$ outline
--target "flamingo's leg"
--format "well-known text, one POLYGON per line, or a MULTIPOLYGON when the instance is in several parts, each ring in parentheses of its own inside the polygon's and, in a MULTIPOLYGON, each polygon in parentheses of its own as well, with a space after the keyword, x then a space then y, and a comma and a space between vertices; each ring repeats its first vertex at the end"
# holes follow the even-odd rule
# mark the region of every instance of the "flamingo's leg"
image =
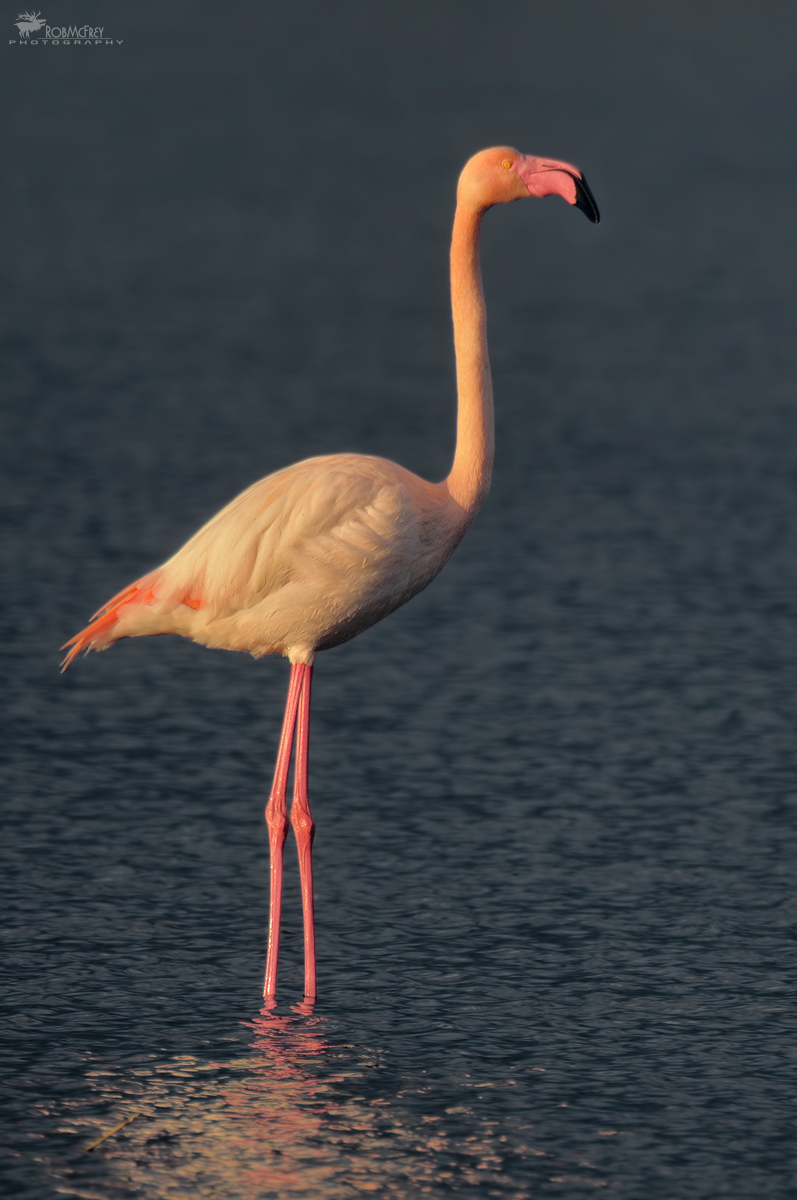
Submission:
POLYGON ((293 803, 291 810, 291 820, 297 843, 303 911, 305 964, 305 1000, 316 1000, 316 974, 312 854, 312 846, 315 828, 309 804, 308 789, 308 767, 312 666, 306 666, 298 709, 293 803))
POLYGON ((270 1000, 275 996, 279 948, 283 871, 283 853, 288 824, 286 804, 287 783, 298 707, 306 668, 303 664, 292 664, 283 724, 272 787, 265 813, 269 836, 270 860, 270 898, 267 961, 263 996, 270 1000))

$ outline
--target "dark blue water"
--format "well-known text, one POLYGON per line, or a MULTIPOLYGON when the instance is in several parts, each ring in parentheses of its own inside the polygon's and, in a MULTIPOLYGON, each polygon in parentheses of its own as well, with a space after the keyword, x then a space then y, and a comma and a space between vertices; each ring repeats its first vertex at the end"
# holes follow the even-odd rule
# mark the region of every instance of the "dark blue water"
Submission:
POLYGON ((794 6, 786 4, 354 4, 105 6, 86 0, 56 19, 104 24, 118 43, 106 48, 3 45, 2 483, 5 503, 2 888, 5 987, 0 1088, 7 1125, 3 1195, 169 1198, 616 1196, 622 1200, 792 1198, 795 1187, 795 858, 797 854, 797 404, 795 398, 794 6), (299 892, 290 862, 279 1009, 259 1014, 267 901, 264 807, 286 684, 286 664, 207 651, 176 639, 129 641, 58 676, 58 648, 108 596, 169 555, 206 518, 252 480, 301 457, 346 449, 382 454, 439 479, 453 451, 453 375, 445 260, 457 170, 472 151, 497 141, 576 162, 585 170, 605 217, 598 229, 555 200, 490 213, 483 244, 498 411, 497 475, 485 509, 442 577, 403 611, 318 661, 311 784, 316 824, 320 999, 302 1012, 299 892), (131 1116, 134 1120, 92 1151, 84 1148, 131 1116))

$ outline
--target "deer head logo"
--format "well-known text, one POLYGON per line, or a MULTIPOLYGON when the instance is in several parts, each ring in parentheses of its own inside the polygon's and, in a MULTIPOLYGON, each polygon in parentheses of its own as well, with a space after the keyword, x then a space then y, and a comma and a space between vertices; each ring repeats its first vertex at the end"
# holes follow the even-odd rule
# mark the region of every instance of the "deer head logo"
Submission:
POLYGON ((18 19, 15 23, 19 31, 22 40, 29 40, 30 32, 37 32, 45 23, 45 19, 42 19, 40 13, 32 13, 24 12, 18 15, 18 19))

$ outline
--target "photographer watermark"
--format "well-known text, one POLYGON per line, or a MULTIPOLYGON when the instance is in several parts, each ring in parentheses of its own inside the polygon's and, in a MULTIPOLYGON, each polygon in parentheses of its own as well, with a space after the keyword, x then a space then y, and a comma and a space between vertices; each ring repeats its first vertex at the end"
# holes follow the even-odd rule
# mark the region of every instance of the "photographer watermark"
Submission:
POLYGON ((105 45, 122 44, 122 39, 114 39, 106 36, 104 27, 94 27, 89 25, 77 26, 62 26, 50 27, 40 13, 22 12, 14 23, 19 31, 19 39, 9 39, 9 44, 29 45, 105 45))

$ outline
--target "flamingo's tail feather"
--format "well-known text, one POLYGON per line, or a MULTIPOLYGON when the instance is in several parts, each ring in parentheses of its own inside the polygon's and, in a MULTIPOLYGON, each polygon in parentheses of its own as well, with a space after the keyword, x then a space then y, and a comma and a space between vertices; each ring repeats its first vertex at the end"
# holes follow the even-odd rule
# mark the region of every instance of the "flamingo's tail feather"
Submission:
POLYGON ((153 598, 153 590, 144 586, 145 580, 128 586, 110 600, 95 613, 87 627, 81 631, 63 645, 61 649, 71 648, 61 664, 62 674, 79 653, 84 650, 88 653, 92 649, 101 650, 107 647, 113 639, 106 636, 118 621, 120 609, 131 603, 144 603, 151 602, 153 598))
POLYGON ((78 654, 83 650, 87 652, 93 648, 99 636, 111 629, 118 619, 115 611, 110 611, 99 619, 91 621, 88 626, 63 645, 61 649, 71 648, 61 664, 61 671, 64 672, 78 654))

